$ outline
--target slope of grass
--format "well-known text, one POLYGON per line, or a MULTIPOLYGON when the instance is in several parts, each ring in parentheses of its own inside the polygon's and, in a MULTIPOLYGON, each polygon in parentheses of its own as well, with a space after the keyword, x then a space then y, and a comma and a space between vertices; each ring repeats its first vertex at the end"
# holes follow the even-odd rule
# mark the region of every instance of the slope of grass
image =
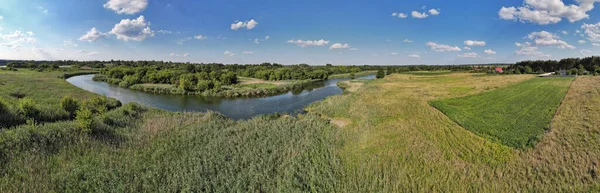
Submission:
POLYGON ((510 147, 521 148, 532 147, 545 132, 549 128, 551 120, 564 97, 573 78, 536 78, 530 80, 506 87, 483 93, 460 98, 447 99, 432 101, 431 105, 435 107, 441 111, 464 128, 492 141, 499 142, 510 147))

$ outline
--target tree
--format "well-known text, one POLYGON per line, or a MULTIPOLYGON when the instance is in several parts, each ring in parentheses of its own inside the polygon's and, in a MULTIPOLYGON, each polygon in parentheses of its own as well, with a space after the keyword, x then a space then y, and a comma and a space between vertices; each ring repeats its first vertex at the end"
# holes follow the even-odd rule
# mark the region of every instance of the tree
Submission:
POLYGON ((385 77, 385 73, 383 69, 379 69, 377 72, 376 77, 377 79, 381 79, 385 77))
POLYGON ((67 97, 69 96, 62 98, 60 102, 60 107, 70 114, 68 115, 72 118, 74 118, 76 114, 76 112, 79 108, 79 104, 77 100, 71 97, 67 97))

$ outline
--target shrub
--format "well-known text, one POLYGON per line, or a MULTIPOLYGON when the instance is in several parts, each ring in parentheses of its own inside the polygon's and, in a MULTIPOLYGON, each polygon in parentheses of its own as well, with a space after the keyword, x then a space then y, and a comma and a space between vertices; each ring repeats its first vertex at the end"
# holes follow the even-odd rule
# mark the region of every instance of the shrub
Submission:
POLYGON ((385 77, 385 73, 383 69, 379 69, 377 72, 376 77, 377 79, 381 79, 385 77))
POLYGON ((31 98, 24 98, 20 100, 19 103, 18 107, 22 114, 29 118, 35 118, 39 114, 39 110, 37 109, 36 104, 31 98))
POLYGON ((121 81, 118 85, 123 88, 129 88, 130 87, 130 83, 127 81, 121 81))
POLYGON ((85 107, 81 107, 77 112, 76 119, 78 127, 79 128, 81 132, 87 133, 91 133, 94 123, 94 119, 92 111, 89 108, 85 107))
POLYGON ((65 97, 61 99, 60 103, 60 107, 64 110, 69 113, 70 118, 74 118, 74 117, 76 114, 77 109, 79 109, 79 104, 77 100, 71 97, 65 97))

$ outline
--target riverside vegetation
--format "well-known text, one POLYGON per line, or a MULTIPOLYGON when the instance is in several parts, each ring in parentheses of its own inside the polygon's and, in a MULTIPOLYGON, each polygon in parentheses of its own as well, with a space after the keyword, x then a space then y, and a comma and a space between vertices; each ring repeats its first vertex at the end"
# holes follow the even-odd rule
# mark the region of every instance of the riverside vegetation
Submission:
MULTIPOLYGON (((63 72, 43 72, 20 69, 16 71, 0 71, 0 97, 11 114, 24 117, 25 121, 1 127, 0 136, 0 192, 212 192, 392 192, 415 191, 474 192, 553 191, 591 192, 600 190, 597 165, 600 154, 600 111, 596 108, 600 101, 600 77, 580 76, 573 81, 547 131, 536 144, 522 148, 514 148, 488 138, 477 132, 472 133, 430 105, 434 101, 460 100, 464 97, 484 98, 503 95, 499 91, 526 93, 515 97, 536 104, 542 104, 541 109, 557 105, 553 102, 544 105, 539 101, 553 101, 540 96, 547 94, 546 86, 556 86, 558 95, 563 92, 569 79, 558 79, 551 83, 540 82, 532 75, 483 76, 479 74, 435 72, 393 73, 372 81, 359 80, 345 82, 347 93, 309 105, 307 114, 295 116, 264 115, 247 120, 235 121, 213 112, 201 113, 168 112, 130 104, 122 105, 79 89, 58 78, 63 72), (31 106, 61 114, 63 118, 45 121, 23 112, 31 106), (529 91, 525 85, 538 85, 542 88, 529 91)), ((496 105, 488 107, 493 113, 511 105, 496 105)), ((515 122, 525 125, 529 119, 516 119, 515 122)))

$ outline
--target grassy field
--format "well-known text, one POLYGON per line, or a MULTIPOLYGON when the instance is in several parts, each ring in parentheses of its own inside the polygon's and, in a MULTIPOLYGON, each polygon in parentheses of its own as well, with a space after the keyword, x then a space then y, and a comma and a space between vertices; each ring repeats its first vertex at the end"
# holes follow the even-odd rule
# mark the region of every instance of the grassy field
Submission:
POLYGON ((532 147, 549 128, 552 119, 557 109, 561 103, 573 79, 571 78, 536 78, 492 91, 460 98, 445 99, 430 102, 431 104, 449 117, 463 127, 489 140, 499 142, 510 147, 521 148, 532 147))
MULTIPOLYGON (((569 90, 547 134, 542 137, 536 146, 524 150, 489 141, 463 128, 439 111, 428 104, 432 101, 471 96, 511 87, 534 79, 532 75, 481 76, 465 73, 453 73, 437 76, 421 76, 406 74, 394 74, 378 80, 349 83, 346 94, 332 97, 309 106, 309 113, 298 117, 282 116, 262 116, 247 120, 235 121, 214 113, 174 113, 126 105, 96 117, 102 127, 89 134, 73 132, 77 122, 67 121, 37 125, 24 125, 0 132, 0 192, 532 192, 594 192, 600 190, 597 165, 600 160, 600 111, 597 107, 600 102, 600 77, 578 77, 569 90)), ((15 81, 49 80, 36 82, 40 88, 53 88, 46 97, 73 89, 74 94, 92 95, 60 81, 55 82, 47 75, 26 72, 15 81)), ((40 101, 51 99, 33 97, 40 101)), ((12 92, 12 88, 1 92, 12 92)))
POLYGON ((430 101, 469 96, 504 88, 534 78, 528 75, 494 76, 480 76, 469 74, 455 73, 429 77, 406 74, 387 75, 385 79, 368 82, 348 94, 331 97, 322 102, 312 105, 309 110, 330 119, 335 123, 343 121, 345 126, 340 129, 339 138, 344 141, 337 151, 343 167, 338 182, 339 192, 528 192, 532 191, 545 192, 592 192, 600 190, 600 182, 597 164, 600 160, 600 150, 598 140, 600 136, 600 111, 593 106, 600 103, 600 77, 580 77, 573 83, 552 123, 551 130, 532 148, 524 150, 507 147, 478 136, 461 127, 442 113, 429 105, 430 101))

